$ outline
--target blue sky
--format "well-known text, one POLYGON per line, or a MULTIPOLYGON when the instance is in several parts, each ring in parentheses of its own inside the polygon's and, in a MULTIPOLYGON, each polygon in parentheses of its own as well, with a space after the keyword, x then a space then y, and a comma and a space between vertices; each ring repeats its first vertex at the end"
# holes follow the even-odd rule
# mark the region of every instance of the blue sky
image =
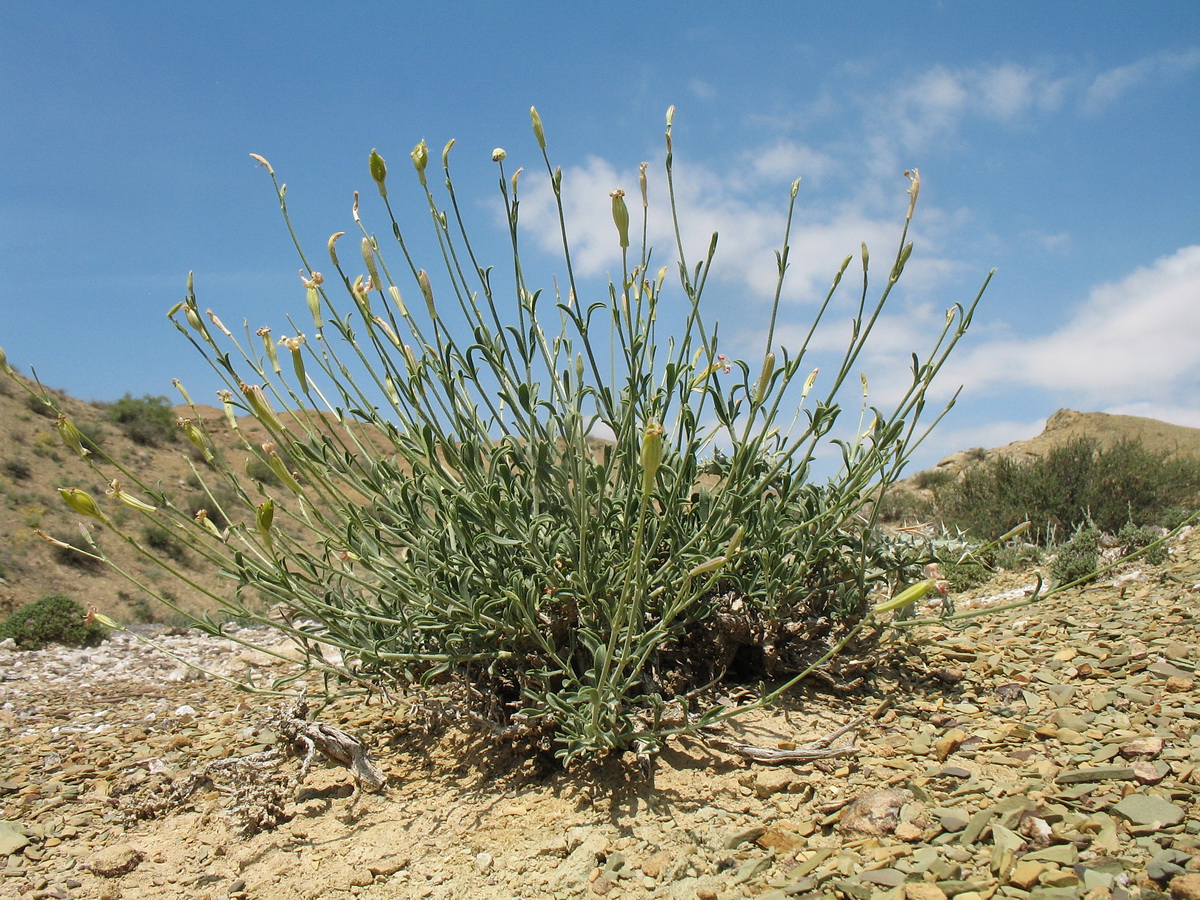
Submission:
MULTIPOLYGON (((876 403, 893 397, 909 355, 935 338, 946 306, 971 299, 990 267, 998 271, 972 328, 942 379, 941 398, 963 384, 960 402, 915 461, 922 466, 965 446, 992 446, 1034 435, 1058 407, 1150 416, 1200 426, 1200 4, 1175 2, 793 3, 256 4, 211 2, 51 4, 0 2, 0 267, 0 343, 15 366, 86 399, 112 400, 126 392, 172 395, 171 378, 181 378, 198 401, 209 402, 217 381, 164 317, 194 269, 199 300, 226 321, 288 332, 285 316, 305 314, 297 264, 267 178, 247 154, 265 155, 289 187, 288 200, 303 242, 320 259, 330 232, 351 229, 350 196, 362 190, 366 219, 385 232, 365 163, 372 147, 387 157, 415 230, 427 229, 406 154, 423 137, 435 156, 452 136, 459 191, 496 265, 505 263, 491 150, 505 147, 509 172, 523 165, 523 222, 531 252, 554 244, 527 110, 537 105, 564 182, 579 264, 589 279, 620 271, 607 199, 615 186, 635 194, 640 161, 661 181, 663 112, 675 104, 675 157, 685 235, 697 256, 715 229, 722 237, 707 302, 731 356, 760 354, 789 184, 802 177, 780 335, 786 343, 803 330, 842 258, 867 241, 881 282, 907 205, 905 169, 918 166, 922 179, 913 261, 865 360, 876 403)), ((853 293, 831 315, 830 348, 843 340, 853 293)), ((651 227, 661 262, 671 257, 665 230, 651 227)))

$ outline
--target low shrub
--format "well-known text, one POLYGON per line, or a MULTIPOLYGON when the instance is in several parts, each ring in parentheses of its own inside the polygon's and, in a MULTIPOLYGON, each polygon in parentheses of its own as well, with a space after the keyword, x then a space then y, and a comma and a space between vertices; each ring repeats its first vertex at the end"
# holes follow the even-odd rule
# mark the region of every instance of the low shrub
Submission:
POLYGON ((967 470, 960 480, 937 490, 937 509, 945 524, 968 531, 980 539, 993 539, 1024 521, 1033 522, 1032 535, 1044 545, 1052 543, 1055 535, 1069 534, 1088 522, 1113 535, 1127 523, 1143 526, 1168 525, 1176 510, 1195 510, 1200 493, 1200 461, 1151 452, 1138 440, 1125 440, 1104 449, 1095 440, 1083 438, 1061 444, 1039 459, 1022 463, 1006 457, 967 470))
POLYGON ((4 621, 0 623, 0 640, 12 638, 20 650, 40 649, 50 642, 83 647, 98 645, 107 635, 108 629, 98 623, 89 620, 86 610, 77 602, 63 595, 56 594, 43 597, 25 604, 16 610, 4 621))
POLYGON ((4 474, 15 481, 21 481, 28 480, 32 474, 32 470, 30 465, 26 460, 18 458, 10 458, 5 460, 2 467, 4 474))
POLYGON ((137 399, 128 393, 107 407, 106 414, 110 421, 118 425, 128 438, 139 445, 155 447, 170 444, 177 439, 176 418, 168 397, 147 395, 137 399))
POLYGON ((1078 530, 1070 540, 1058 548, 1056 557, 1050 566, 1050 577, 1057 586, 1087 579, 1095 574, 1100 562, 1099 543, 1100 531, 1092 525, 1078 530))

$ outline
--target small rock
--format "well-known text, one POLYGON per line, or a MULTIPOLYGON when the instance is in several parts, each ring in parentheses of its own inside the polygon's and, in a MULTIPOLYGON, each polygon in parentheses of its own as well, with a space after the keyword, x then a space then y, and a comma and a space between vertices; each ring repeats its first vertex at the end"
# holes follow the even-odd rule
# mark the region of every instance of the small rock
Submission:
POLYGON ((29 843, 28 839, 15 823, 0 820, 0 857, 6 857, 21 850, 29 843))
POLYGON ((1135 760, 1129 764, 1134 773, 1134 780, 1144 785, 1153 785, 1161 782, 1169 770, 1164 765, 1161 769, 1159 764, 1143 760, 1135 760))
POLYGON ((890 888, 897 887, 904 883, 906 875, 897 869, 889 868, 871 870, 861 873, 859 879, 864 882, 890 888))
POLYGON ((901 822, 896 827, 894 831, 894 836, 898 839, 907 842, 912 843, 920 840, 924 832, 922 828, 913 822, 901 822))
POLYGON ((947 900, 947 896, 945 892, 935 884, 920 882, 911 882, 905 885, 905 896, 906 900, 947 900))
POLYGON ((934 742, 935 757, 940 761, 944 761, 947 757, 961 746, 968 736, 964 730, 959 728, 952 728, 934 742))
POLYGON ((86 864, 86 867, 99 876, 110 878, 120 877, 134 871, 144 858, 144 853, 128 845, 120 844, 98 850, 86 864))
POLYGON ((1112 811, 1136 826, 1155 827, 1167 827, 1175 825, 1184 819, 1184 810, 1162 798, 1152 794, 1136 793, 1128 796, 1112 807, 1112 811))
POLYGON ((490 872, 494 865, 494 857, 489 853, 484 851, 477 854, 474 859, 474 863, 477 870, 484 875, 490 872))
POLYGON ((1038 883, 1038 878, 1049 868, 1044 864, 1036 861, 1026 860, 1021 860, 1014 867, 1008 879, 1010 884, 1022 890, 1029 890, 1038 883))
POLYGON ((1191 678, 1173 676, 1168 678, 1165 684, 1165 690, 1169 693, 1184 693, 1192 691, 1195 686, 1195 680, 1191 678))
POLYGON ((765 798, 775 794, 787 792, 796 780, 791 773, 784 770, 774 770, 760 773, 756 777, 754 788, 756 795, 760 798, 765 798))
POLYGON ((659 851, 642 861, 640 868, 644 875, 653 879, 658 879, 662 874, 665 869, 671 862, 673 858, 672 854, 668 851, 659 851))
POLYGON ((862 795, 845 808, 838 824, 839 831, 852 831, 873 835, 883 835, 893 832, 899 821, 899 813, 904 804, 912 800, 914 796, 911 791, 904 789, 880 789, 862 795))
POLYGON ((1121 746, 1119 751, 1120 755, 1126 759, 1153 758, 1158 756, 1164 748, 1164 739, 1157 737, 1147 737, 1131 741, 1121 746))
POLYGON ((1171 895, 1174 900, 1200 900, 1200 873, 1190 873, 1176 877, 1171 880, 1169 887, 1171 895))

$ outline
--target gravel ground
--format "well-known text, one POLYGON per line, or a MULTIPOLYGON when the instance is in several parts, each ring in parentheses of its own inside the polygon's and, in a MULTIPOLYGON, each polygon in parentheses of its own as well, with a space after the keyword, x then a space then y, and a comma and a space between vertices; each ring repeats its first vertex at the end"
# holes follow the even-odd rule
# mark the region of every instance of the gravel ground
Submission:
MULTIPOLYGON (((356 793, 350 771, 318 763, 296 792, 289 782, 299 763, 267 761, 252 777, 187 778, 214 761, 263 752, 274 744, 261 721, 274 702, 188 670, 179 659, 198 661, 212 672, 267 682, 288 664, 234 642, 191 633, 151 635, 177 659, 123 634, 92 650, 0 651, 0 713, 6 749, 0 762, 0 897, 111 898, 488 898, 609 897, 718 898, 836 897, 857 900, 1024 900, 1200 898, 1200 698, 1195 681, 1200 648, 1200 534, 1177 545, 1166 565, 1027 608, 978 619, 967 629, 930 628, 883 648, 870 680, 849 693, 815 684, 768 713, 748 717, 710 740, 676 739, 656 758, 652 777, 618 759, 584 772, 547 771, 458 722, 431 726, 404 702, 335 702, 317 718, 361 737, 390 779, 386 794, 356 793), (802 744, 859 718, 854 753, 811 763, 757 764, 731 751, 730 741, 776 750, 802 744), (252 817, 270 827, 244 834, 252 817)), ((1021 588, 1029 572, 984 587, 993 595, 1021 588)), ((246 630, 230 637, 271 646, 270 632, 246 630)))

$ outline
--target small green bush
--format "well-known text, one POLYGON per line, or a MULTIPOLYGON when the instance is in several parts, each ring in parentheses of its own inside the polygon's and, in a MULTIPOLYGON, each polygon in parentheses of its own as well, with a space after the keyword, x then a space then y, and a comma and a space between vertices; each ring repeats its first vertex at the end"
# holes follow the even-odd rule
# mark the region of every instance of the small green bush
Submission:
POLYGON ((13 612, 0 626, 0 640, 12 638, 20 650, 40 649, 50 642, 83 647, 98 645, 107 635, 107 629, 98 623, 88 621, 86 611, 79 603, 63 595, 48 595, 24 605, 13 612))
POLYGON ((933 469, 920 472, 914 477, 914 482, 917 487, 924 490, 932 490, 955 481, 955 474, 947 469, 933 469))
MULTIPOLYGON (((1116 540, 1126 554, 1132 553, 1146 548, 1163 536, 1159 529, 1135 525, 1128 523, 1116 533, 1116 540)), ((1165 545, 1159 544, 1143 554, 1145 561, 1153 565, 1161 564, 1166 560, 1167 554, 1165 545)))
POLYGON ((1055 534, 1071 533, 1088 521, 1104 532, 1115 534, 1128 522, 1140 526, 1166 525, 1176 509, 1195 509, 1200 491, 1200 461, 1151 452, 1138 440, 1126 440, 1104 449, 1094 440, 1083 438, 1062 444, 1041 458, 1024 463, 1005 457, 966 471, 962 479, 937 491, 937 507, 944 523, 971 532, 977 539, 993 539, 1026 520, 1033 522, 1033 536, 1045 545, 1053 541, 1055 534))
POLYGON ((1054 583, 1058 585, 1067 584, 1094 574, 1099 566, 1099 544, 1100 532, 1094 526, 1079 529, 1070 541, 1060 547, 1057 555, 1050 568, 1050 574, 1054 583))
POLYGON ((147 395, 139 399, 127 394, 107 407, 106 413, 109 419, 120 427, 129 439, 140 445, 156 447, 169 444, 176 440, 175 416, 168 397, 147 395))
POLYGON ((4 461, 3 466, 4 474, 15 481, 21 481, 28 480, 31 476, 32 470, 29 464, 26 460, 18 458, 11 458, 4 461))

